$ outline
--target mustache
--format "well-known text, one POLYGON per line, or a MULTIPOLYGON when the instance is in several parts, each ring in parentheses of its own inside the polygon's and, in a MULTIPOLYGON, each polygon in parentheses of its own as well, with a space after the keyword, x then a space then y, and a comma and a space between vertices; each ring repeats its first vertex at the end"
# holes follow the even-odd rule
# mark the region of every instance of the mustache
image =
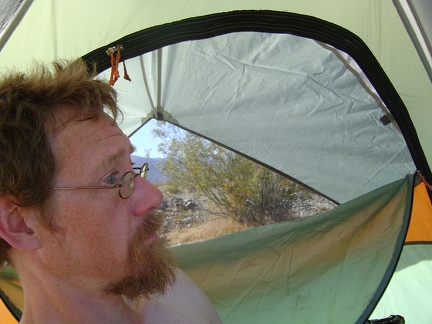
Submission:
POLYGON ((155 232, 159 231, 163 224, 164 219, 163 218, 163 214, 162 212, 158 210, 153 210, 138 227, 135 232, 134 235, 138 240, 145 240, 155 233, 155 232))
POLYGON ((154 210, 148 215, 142 223, 138 226, 133 235, 131 243, 131 249, 130 253, 132 258, 139 258, 138 254, 140 250, 140 246, 150 237, 154 235, 155 233, 159 231, 163 224, 164 219, 163 214, 160 210, 154 210))

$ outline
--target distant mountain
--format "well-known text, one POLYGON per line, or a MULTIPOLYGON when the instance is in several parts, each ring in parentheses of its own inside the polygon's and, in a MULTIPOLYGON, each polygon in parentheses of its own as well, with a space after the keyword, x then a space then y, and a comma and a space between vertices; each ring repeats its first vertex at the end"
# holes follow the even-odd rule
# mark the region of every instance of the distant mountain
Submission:
POLYGON ((161 165, 163 165, 165 161, 165 159, 161 158, 145 158, 140 156, 132 155, 131 157, 133 163, 134 161, 135 165, 139 166, 146 162, 149 164, 149 171, 147 179, 152 183, 155 184, 159 183, 163 183, 171 179, 161 171, 161 165))

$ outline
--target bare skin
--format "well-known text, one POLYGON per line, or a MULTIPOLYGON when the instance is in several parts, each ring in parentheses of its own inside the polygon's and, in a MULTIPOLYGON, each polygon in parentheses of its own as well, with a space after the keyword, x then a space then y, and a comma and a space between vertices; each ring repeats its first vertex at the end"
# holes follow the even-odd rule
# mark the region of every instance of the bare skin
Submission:
MULTIPOLYGON (((39 224, 35 216, 36 210, 13 205, 11 197, 0 197, 0 235, 11 245, 10 256, 18 271, 24 291, 25 305, 21 323, 220 323, 219 317, 205 294, 181 271, 177 269, 177 280, 162 294, 131 301, 121 295, 107 294, 104 290, 108 283, 122 279, 128 268, 127 252, 129 243, 135 230, 162 202, 162 194, 158 189, 142 178, 136 177, 134 193, 127 199, 120 199, 117 189, 107 190, 77 190, 53 191, 49 204, 56 223, 61 230, 54 233, 39 224)), ((102 117, 98 119, 71 123, 53 137, 52 146, 58 168, 53 186, 104 185, 112 175, 119 177, 131 168, 130 160, 131 148, 130 141, 110 118, 102 117)), ((158 235, 154 233, 145 243, 150 245, 158 235)))

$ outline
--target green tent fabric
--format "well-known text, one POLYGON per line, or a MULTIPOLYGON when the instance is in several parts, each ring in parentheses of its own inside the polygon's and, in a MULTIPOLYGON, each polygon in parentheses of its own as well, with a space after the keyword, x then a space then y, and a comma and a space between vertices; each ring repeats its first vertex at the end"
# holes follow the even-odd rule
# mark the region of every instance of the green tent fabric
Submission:
MULTIPOLYGON (((203 242, 179 246, 173 248, 183 270, 202 287, 213 303, 224 323, 365 323, 384 290, 392 275, 400 254, 409 220, 413 183, 413 177, 406 177, 348 202, 331 211, 290 222, 280 223, 242 231, 203 242)), ((0 289, 8 295, 12 307, 18 307, 22 310, 21 290, 13 269, 7 268, 0 272, 0 289)), ((383 317, 389 316, 385 309, 376 313, 383 317)), ((400 311, 405 315, 405 308, 400 311)))
POLYGON ((238 232, 200 243, 179 246, 174 249, 181 263, 181 267, 203 288, 214 304, 224 323, 362 323, 366 320, 388 283, 398 260, 407 228, 411 203, 412 177, 407 177, 348 202, 329 212, 291 222, 281 223, 238 232))

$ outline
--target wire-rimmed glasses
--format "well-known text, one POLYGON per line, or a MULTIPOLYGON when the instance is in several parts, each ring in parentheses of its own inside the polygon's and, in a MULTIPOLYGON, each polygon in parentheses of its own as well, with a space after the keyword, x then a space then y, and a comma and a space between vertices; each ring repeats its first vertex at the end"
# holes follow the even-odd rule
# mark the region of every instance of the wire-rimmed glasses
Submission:
POLYGON ((50 189, 57 190, 62 190, 85 189, 118 189, 119 195, 122 199, 127 199, 132 195, 135 185, 135 177, 140 176, 146 180, 149 169, 148 163, 144 163, 140 168, 134 167, 133 170, 139 170, 139 172, 132 171, 128 171, 122 175, 118 184, 113 185, 97 186, 76 186, 58 187, 54 187, 50 189))

